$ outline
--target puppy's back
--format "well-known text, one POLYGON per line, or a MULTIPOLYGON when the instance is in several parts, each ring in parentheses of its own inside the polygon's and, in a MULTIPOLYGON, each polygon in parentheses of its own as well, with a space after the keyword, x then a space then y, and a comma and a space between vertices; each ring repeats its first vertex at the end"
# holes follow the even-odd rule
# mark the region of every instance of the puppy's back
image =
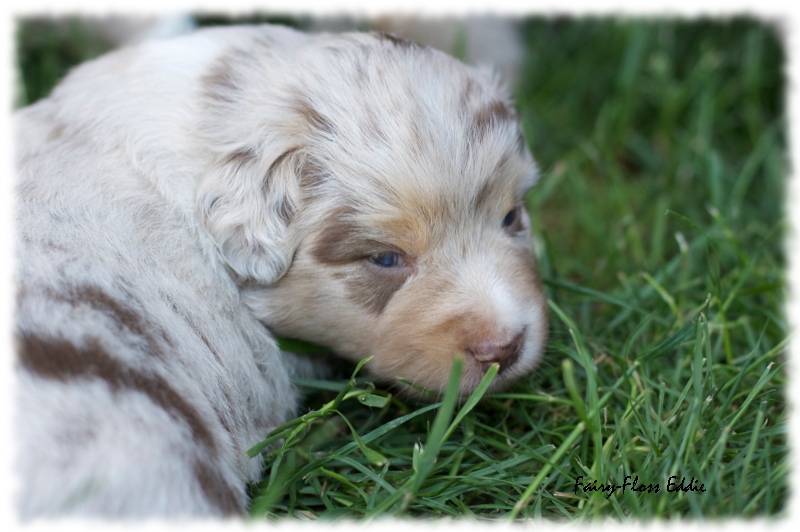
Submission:
POLYGON ((22 516, 70 513, 119 516, 178 515, 192 516, 241 514, 246 507, 245 482, 258 478, 260 464, 243 453, 296 408, 287 365, 266 330, 240 305, 237 286, 219 262, 216 248, 194 218, 193 190, 200 167, 188 128, 200 78, 214 59, 252 30, 207 32, 165 43, 122 50, 76 69, 48 99, 18 113, 15 126, 18 140, 16 205, 17 251, 15 333, 18 358, 18 470, 21 486, 18 501, 22 516))

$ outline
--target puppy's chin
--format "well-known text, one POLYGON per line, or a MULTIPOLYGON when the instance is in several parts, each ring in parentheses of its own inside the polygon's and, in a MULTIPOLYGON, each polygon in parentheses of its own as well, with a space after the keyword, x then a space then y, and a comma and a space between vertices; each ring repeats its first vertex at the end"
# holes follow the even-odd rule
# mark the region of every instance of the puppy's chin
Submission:
POLYGON ((439 398, 446 388, 455 358, 460 358, 462 362, 459 391, 460 400, 464 400, 477 388, 492 365, 498 365, 498 369, 487 391, 499 391, 506 388, 518 379, 530 373, 539 363, 546 335, 543 331, 529 332, 519 352, 509 362, 480 361, 470 352, 453 350, 449 356, 443 351, 397 351, 386 346, 393 343, 414 344, 416 339, 395 338, 394 342, 377 341, 375 347, 367 347, 363 341, 361 347, 354 348, 351 341, 338 342, 332 337, 322 341, 318 335, 309 335, 290 327, 265 323, 276 335, 290 337, 324 345, 339 355, 355 363, 367 357, 372 357, 365 369, 380 382, 409 397, 432 400, 439 398))
MULTIPOLYGON (((440 400, 445 392, 448 382, 437 379, 426 379, 424 375, 409 376, 407 377, 387 375, 386 376, 376 375, 378 381, 392 386, 392 390, 401 396, 416 400, 431 401, 440 400), (427 382, 427 387, 421 384, 427 382)), ((462 403, 467 400, 486 376, 487 370, 485 365, 475 361, 466 353, 458 353, 452 359, 460 358, 462 363, 458 396, 458 401, 462 403)), ((516 362, 511 366, 503 368, 499 367, 485 393, 498 392, 506 389, 520 378, 528 374, 536 367, 539 357, 534 356, 516 362)))
MULTIPOLYGON (((496 392, 508 388, 518 379, 527 375, 538 365, 545 340, 544 334, 531 333, 514 359, 507 362, 483 362, 477 359, 469 352, 454 352, 450 358, 432 353, 421 354, 417 357, 410 357, 378 349, 369 354, 375 358, 365 366, 377 380, 393 387, 394 391, 410 398, 426 400, 440 400, 446 388, 453 364, 459 358, 462 365, 459 388, 459 401, 465 401, 482 381, 492 365, 498 365, 498 370, 488 388, 487 392, 496 392), (399 358, 405 358, 402 363, 393 364, 399 358), (439 359, 435 364, 430 361, 434 357, 439 359)), ((354 360, 362 358, 354 355, 347 357, 354 360)))

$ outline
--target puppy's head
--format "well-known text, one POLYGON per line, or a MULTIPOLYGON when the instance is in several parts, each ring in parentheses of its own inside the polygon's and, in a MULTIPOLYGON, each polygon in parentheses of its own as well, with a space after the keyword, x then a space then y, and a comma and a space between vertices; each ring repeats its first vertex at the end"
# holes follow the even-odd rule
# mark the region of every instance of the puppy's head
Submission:
POLYGON ((521 135, 512 106, 494 79, 440 53, 390 37, 374 35, 319 36, 296 50, 285 66, 272 102, 248 110, 254 118, 263 112, 259 133, 218 159, 218 175, 210 175, 199 197, 204 219, 232 270, 244 281, 243 297, 256 315, 277 334, 322 344, 354 360, 374 356, 368 366, 375 375, 391 380, 402 377, 432 391, 444 388, 454 356, 464 356, 463 392, 474 388, 492 363, 500 364, 499 385, 531 370, 540 358, 547 331, 546 309, 532 255, 529 220, 522 200, 536 178, 536 168, 521 135), (221 174, 227 187, 252 191, 231 193, 218 185, 221 174))

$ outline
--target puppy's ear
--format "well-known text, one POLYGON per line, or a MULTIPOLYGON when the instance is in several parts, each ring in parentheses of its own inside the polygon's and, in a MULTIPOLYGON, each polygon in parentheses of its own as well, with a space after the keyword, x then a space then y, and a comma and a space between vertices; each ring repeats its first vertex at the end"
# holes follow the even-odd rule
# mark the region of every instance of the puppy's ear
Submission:
MULTIPOLYGON (((274 37, 282 31, 255 27, 241 32, 242 41, 223 52, 201 78, 198 109, 202 109, 195 128, 198 149, 202 154, 204 174, 197 190, 195 207, 205 229, 215 242, 223 259, 239 280, 247 280, 262 284, 272 284, 285 274, 299 244, 300 234, 296 217, 305 187, 300 188, 308 154, 313 152, 311 146, 320 125, 327 125, 311 108, 304 97, 304 87, 296 79, 295 62, 287 60, 291 54, 277 53, 274 37)), ((290 48, 307 37, 289 32, 284 35, 290 48)))
POLYGON ((302 150, 293 145, 283 145, 266 153, 264 148, 240 148, 218 158, 198 190, 197 203, 200 215, 206 229, 215 241, 227 265, 242 279, 252 280, 264 284, 271 284, 280 278, 288 269, 297 244, 289 228, 297 210, 300 195, 298 178, 302 163, 302 150))

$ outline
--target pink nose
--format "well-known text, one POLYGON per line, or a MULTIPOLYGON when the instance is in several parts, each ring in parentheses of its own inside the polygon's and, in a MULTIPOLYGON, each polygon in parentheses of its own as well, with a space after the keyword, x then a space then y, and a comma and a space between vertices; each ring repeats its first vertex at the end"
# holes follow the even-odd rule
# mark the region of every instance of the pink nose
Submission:
POLYGON ((467 349, 467 353, 474 359, 481 364, 484 370, 488 369, 491 364, 496 363, 500 364, 500 372, 514 364, 518 358, 523 338, 523 333, 519 333, 509 341, 502 341, 492 340, 486 341, 467 349))

